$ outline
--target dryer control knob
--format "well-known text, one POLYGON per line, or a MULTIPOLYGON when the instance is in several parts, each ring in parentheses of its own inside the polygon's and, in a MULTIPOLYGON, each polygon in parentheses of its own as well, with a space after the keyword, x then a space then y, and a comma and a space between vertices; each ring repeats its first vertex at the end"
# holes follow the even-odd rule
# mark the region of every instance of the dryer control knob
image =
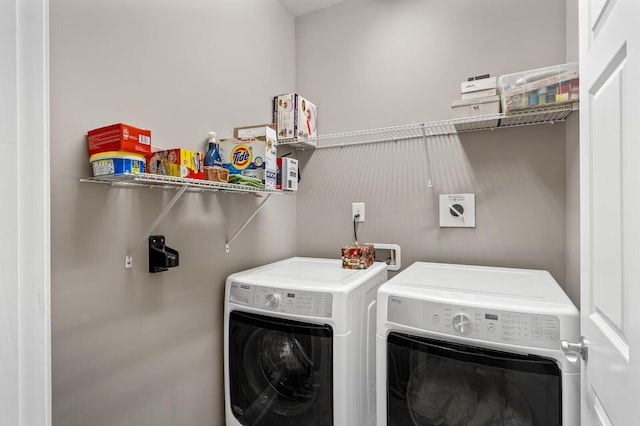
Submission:
POLYGON ((280 295, 273 293, 269 294, 265 297, 265 306, 272 309, 276 308, 279 304, 280 300, 280 295))
POLYGON ((452 321, 452 325, 454 329, 458 332, 462 334, 468 334, 472 331, 473 325, 468 315, 464 314, 458 314, 453 317, 452 321))

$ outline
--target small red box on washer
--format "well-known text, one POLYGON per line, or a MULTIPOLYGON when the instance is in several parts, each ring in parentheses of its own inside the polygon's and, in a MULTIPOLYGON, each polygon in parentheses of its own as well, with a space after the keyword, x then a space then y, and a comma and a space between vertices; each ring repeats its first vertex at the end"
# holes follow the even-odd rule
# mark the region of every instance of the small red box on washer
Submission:
POLYGON ((371 244, 362 244, 357 243, 342 248, 342 267, 348 269, 366 269, 374 263, 374 246, 371 244))

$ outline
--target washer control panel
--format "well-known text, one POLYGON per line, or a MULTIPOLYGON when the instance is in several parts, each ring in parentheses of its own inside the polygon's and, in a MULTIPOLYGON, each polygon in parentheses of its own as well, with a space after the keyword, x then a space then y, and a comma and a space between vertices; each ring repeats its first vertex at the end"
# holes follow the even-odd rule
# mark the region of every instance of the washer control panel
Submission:
POLYGON ((560 322, 558 316, 488 309, 427 301, 391 295, 388 300, 387 317, 388 321, 421 329, 445 334, 462 336, 481 340, 508 343, 518 345, 555 349, 560 348, 560 322))
POLYGON ((308 316, 331 318, 332 314, 332 306, 333 298, 331 293, 323 292, 315 292, 296 290, 281 289, 273 287, 267 287, 238 283, 233 282, 231 285, 229 298, 230 302, 268 311, 308 316))

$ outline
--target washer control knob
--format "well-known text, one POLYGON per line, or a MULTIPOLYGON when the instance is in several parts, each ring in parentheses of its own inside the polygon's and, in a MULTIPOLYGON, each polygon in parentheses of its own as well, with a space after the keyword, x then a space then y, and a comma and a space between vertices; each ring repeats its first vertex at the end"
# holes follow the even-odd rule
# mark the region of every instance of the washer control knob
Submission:
POLYGON ((265 307, 274 309, 278 307, 280 300, 280 295, 273 293, 269 293, 265 298, 265 307))
POLYGON ((460 313, 454 316, 452 320, 452 325, 454 329, 458 332, 462 334, 468 334, 472 331, 473 325, 471 320, 468 315, 460 313))

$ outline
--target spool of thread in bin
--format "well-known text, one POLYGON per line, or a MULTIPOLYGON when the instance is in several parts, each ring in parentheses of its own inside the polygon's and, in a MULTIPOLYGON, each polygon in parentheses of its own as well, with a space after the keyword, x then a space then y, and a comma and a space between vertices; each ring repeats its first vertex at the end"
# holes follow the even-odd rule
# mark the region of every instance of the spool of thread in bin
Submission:
POLYGON ((538 89, 538 103, 542 105, 547 103, 547 91, 548 87, 546 87, 538 89))
POLYGON ((560 103, 561 102, 565 102, 569 100, 570 93, 569 93, 571 89, 571 82, 569 81, 564 81, 559 85, 556 97, 556 102, 560 103))
POLYGON ((556 96, 558 88, 558 84, 552 84, 554 85, 547 86, 547 104, 551 104, 556 102, 556 96))

